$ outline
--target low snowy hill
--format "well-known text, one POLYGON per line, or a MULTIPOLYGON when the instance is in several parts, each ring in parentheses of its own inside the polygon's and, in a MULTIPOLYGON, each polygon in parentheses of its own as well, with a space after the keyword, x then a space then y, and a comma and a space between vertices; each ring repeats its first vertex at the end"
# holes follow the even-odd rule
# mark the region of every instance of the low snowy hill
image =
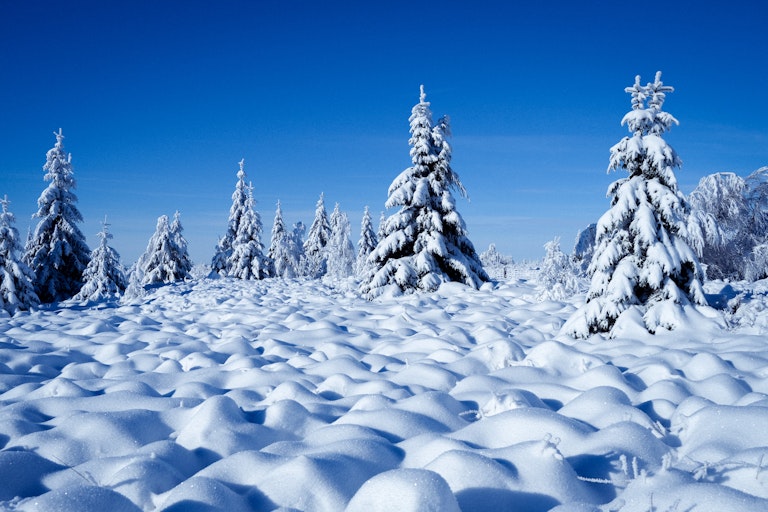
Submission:
POLYGON ((204 279, 155 289, 135 305, 66 305, 0 319, 0 509, 79 511, 193 510, 420 511, 675 511, 708 510, 749 511, 768 510, 768 352, 763 289, 741 294, 728 287, 721 298, 730 307, 727 318, 696 316, 676 331, 653 336, 629 329, 616 339, 597 337, 577 341, 559 334, 560 327, 583 300, 582 295, 565 302, 537 301, 540 291, 531 281, 515 279, 475 290, 448 284, 435 293, 369 302, 314 281, 204 279))

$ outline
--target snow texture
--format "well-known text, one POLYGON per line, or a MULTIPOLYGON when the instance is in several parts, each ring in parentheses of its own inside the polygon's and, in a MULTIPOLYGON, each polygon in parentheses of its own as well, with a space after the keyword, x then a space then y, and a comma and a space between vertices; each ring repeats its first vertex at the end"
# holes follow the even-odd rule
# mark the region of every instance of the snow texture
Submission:
POLYGON ((263 510, 543 511, 762 510, 768 509, 768 435, 763 427, 768 420, 767 284, 715 286, 708 293, 739 303, 712 317, 684 315, 676 331, 648 334, 641 316, 635 316, 613 340, 600 335, 582 341, 558 334, 564 322, 585 299, 581 293, 561 301, 538 302, 539 273, 531 270, 525 276, 474 288, 447 282, 435 292, 369 301, 310 279, 199 279, 149 289, 142 300, 128 304, 107 303, 85 306, 69 302, 0 319, 0 509, 25 511, 176 510, 236 511, 263 510))

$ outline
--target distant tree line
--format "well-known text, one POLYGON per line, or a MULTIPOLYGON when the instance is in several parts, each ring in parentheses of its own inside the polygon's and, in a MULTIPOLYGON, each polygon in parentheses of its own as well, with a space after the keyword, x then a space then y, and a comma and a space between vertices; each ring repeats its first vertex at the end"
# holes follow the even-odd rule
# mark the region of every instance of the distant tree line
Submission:
MULTIPOLYGON (((578 291, 577 275, 590 279, 585 305, 574 314, 563 329, 574 336, 585 337, 597 333, 612 333, 622 318, 640 318, 649 331, 674 328, 681 307, 706 305, 702 279, 760 279, 768 277, 768 166, 743 179, 729 172, 706 176, 688 198, 678 190, 674 170, 682 161, 662 137, 678 120, 662 109, 667 94, 673 91, 657 74, 653 82, 641 84, 639 75, 628 91, 633 109, 622 120, 631 133, 610 149, 609 171, 622 169, 628 174, 609 186, 610 208, 599 220, 579 233, 571 258, 563 254, 557 238, 547 244, 540 271, 541 299, 562 299, 578 291)), ((337 202, 329 217, 321 192, 309 230, 300 222, 288 227, 278 200, 268 246, 264 245, 262 219, 255 207, 254 186, 246 178, 244 160, 240 161, 226 229, 214 248, 209 277, 254 280, 270 278, 357 279, 360 293, 368 299, 434 290, 445 282, 459 282, 476 289, 491 279, 483 265, 493 268, 495 278, 505 278, 512 259, 500 255, 493 245, 480 256, 476 253, 452 193, 467 194, 451 163, 450 127, 447 115, 434 121, 423 87, 409 119, 411 165, 397 176, 389 187, 385 208, 396 210, 388 217, 382 212, 376 232, 367 206, 363 213, 357 251, 350 240, 350 221, 337 202)), ((10 312, 64 299, 92 300, 141 295, 146 287, 187 279, 192 269, 178 211, 172 220, 162 215, 145 251, 126 276, 116 252, 107 244, 111 238, 105 218, 98 248, 91 253, 77 224, 83 220, 78 208, 70 156, 64 153, 62 130, 56 132, 56 145, 46 154, 45 180, 50 182, 38 200, 37 225, 22 248, 7 197, 0 202, 0 306, 10 312)))

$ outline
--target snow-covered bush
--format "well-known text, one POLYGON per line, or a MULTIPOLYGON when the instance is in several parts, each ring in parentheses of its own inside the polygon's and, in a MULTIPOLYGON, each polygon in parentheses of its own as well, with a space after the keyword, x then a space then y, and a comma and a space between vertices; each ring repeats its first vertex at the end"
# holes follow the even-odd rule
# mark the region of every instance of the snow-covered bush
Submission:
POLYGON ((77 198, 73 191, 76 186, 71 163, 71 155, 64 153, 62 129, 55 133, 57 142, 54 147, 47 152, 45 164, 43 168, 46 172, 44 179, 50 183, 38 199, 38 211, 33 216, 40 219, 32 235, 27 242, 23 259, 35 276, 35 291, 42 302, 51 302, 70 298, 79 291, 83 284, 82 275, 90 259, 90 250, 82 233, 76 224, 84 220, 76 205, 77 198))
POLYGON ((113 236, 108 231, 108 224, 105 217, 102 230, 99 234, 100 244, 91 255, 91 259, 84 272, 84 285, 73 298, 79 301, 94 301, 118 299, 128 286, 128 282, 120 262, 120 256, 108 243, 113 236))
POLYGON ((539 282, 540 286, 539 300, 563 300, 578 292, 579 286, 579 282, 570 259, 560 248, 560 239, 557 237, 543 245, 546 252, 540 268, 539 282))
POLYGON ((411 293, 418 290, 429 291, 437 289, 441 283, 455 281, 476 288, 489 279, 468 237, 463 219, 456 209, 451 189, 456 189, 466 197, 466 191, 451 166, 451 148, 446 138, 449 134, 448 118, 444 117, 433 124, 431 111, 422 85, 419 102, 413 107, 410 119, 410 154, 413 165, 401 173, 389 187, 386 208, 400 207, 399 211, 386 220, 382 236, 368 260, 371 268, 361 283, 361 292, 371 299, 384 293, 411 293))
POLYGON ((0 202, 2 209, 0 213, 0 308, 12 314, 20 310, 26 310, 39 304, 39 299, 34 290, 34 275, 27 265, 21 259, 22 247, 19 238, 19 234, 15 226, 15 217, 9 210, 10 200, 5 196, 0 202))
POLYGON ((625 90, 632 95, 632 110, 622 120, 632 134, 611 148, 609 171, 623 169, 630 175, 611 184, 607 193, 611 198, 611 208, 598 220, 595 252, 589 268, 592 277, 586 304, 572 316, 564 327, 565 331, 577 337, 584 337, 597 332, 610 332, 622 314, 635 315, 632 310, 639 309, 646 329, 651 333, 661 328, 675 328, 672 311, 689 304, 706 305, 702 284, 702 271, 694 250, 687 244, 689 207, 683 195, 678 190, 673 169, 682 163, 675 152, 661 137, 677 120, 662 109, 666 93, 674 89, 662 84, 659 71, 654 82, 642 87, 639 75, 634 85, 625 90))

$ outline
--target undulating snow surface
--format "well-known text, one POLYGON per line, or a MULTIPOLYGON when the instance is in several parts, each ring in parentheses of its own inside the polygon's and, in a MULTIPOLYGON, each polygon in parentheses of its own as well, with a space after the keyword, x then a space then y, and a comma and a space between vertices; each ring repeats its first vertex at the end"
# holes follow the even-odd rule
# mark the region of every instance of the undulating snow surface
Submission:
POLYGON ((68 305, 0 319, 0 509, 29 511, 284 510, 363 511, 625 511, 768 511, 768 352, 764 289, 740 295, 728 287, 723 300, 731 298, 728 318, 695 316, 678 330, 653 336, 627 327, 616 340, 597 337, 576 341, 557 332, 584 297, 562 302, 536 300, 541 291, 529 281, 517 278, 474 291, 461 285, 444 285, 436 293, 369 302, 314 281, 203 280, 157 288, 135 305, 68 305))

